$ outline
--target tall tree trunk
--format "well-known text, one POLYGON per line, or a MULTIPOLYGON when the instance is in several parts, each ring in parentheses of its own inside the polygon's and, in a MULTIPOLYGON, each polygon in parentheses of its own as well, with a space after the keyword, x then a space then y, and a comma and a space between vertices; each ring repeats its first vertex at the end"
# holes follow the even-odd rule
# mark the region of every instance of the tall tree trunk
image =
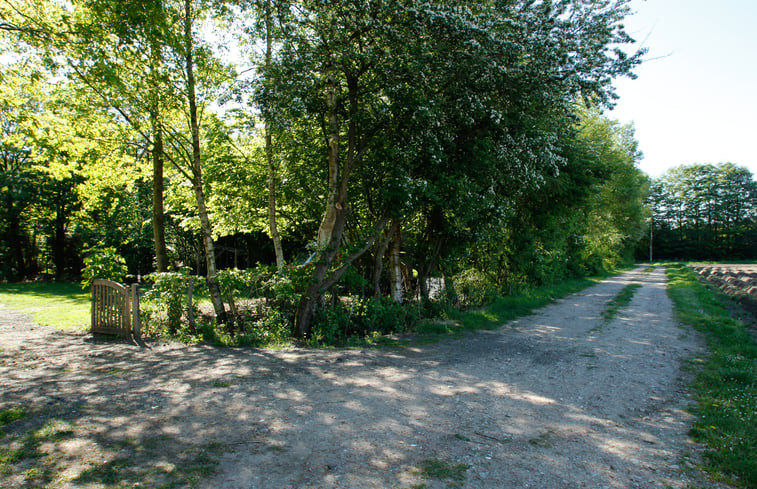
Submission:
POLYGON ((157 104, 151 111, 151 115, 153 143, 153 186, 152 205, 153 223, 152 221, 154 243, 156 258, 156 268, 157 272, 166 272, 168 268, 168 257, 165 239, 164 200, 164 175, 163 142, 162 129, 160 126, 157 104))
POLYGON ((156 260, 156 271, 162 273, 168 270, 168 256, 165 238, 164 200, 164 151, 163 132, 161 116, 161 106, 157 73, 162 62, 161 50, 157 39, 153 37, 150 44, 150 89, 152 93, 149 110, 153 149, 152 153, 153 167, 152 223, 154 244, 156 260))
POLYGON ((206 209, 203 186, 201 162, 199 127, 197 112, 195 82, 193 67, 193 50, 191 10, 191 0, 185 0, 185 17, 184 21, 185 35, 187 90, 190 120, 192 152, 192 170, 194 191, 197 202, 205 251, 207 268, 206 280, 217 321, 222 324, 226 323, 227 317, 218 283, 212 230, 206 209))
POLYGON ((387 235, 385 239, 381 241, 374 256, 374 262, 373 266, 372 279, 374 299, 378 300, 381 296, 381 278, 383 271, 383 258, 385 254, 392 236, 391 232, 387 232, 387 235))
MULTIPOLYGON (((327 136, 328 174, 327 201, 322 221, 319 228, 313 275, 310 283, 301 299, 295 318, 294 335, 300 338, 306 337, 310 332, 312 315, 325 290, 323 283, 329 268, 333 262, 341 243, 347 216, 347 190, 352 166, 355 159, 357 122, 353 116, 349 118, 347 157, 343 163, 340 158, 340 132, 337 102, 337 83, 335 70, 332 66, 327 72, 326 95, 326 104, 328 128, 327 136)), ((350 116, 355 114, 357 107, 357 79, 348 80, 348 96, 350 100, 350 116)))
POLYGON ((390 233, 392 237, 392 242, 390 250, 390 270, 391 296, 394 302, 400 304, 403 302, 403 280, 400 255, 401 249, 401 229, 399 221, 393 219, 390 233))
MULTIPOLYGON (((271 124, 268 116, 266 116, 265 127, 265 148, 266 160, 268 168, 268 215, 270 235, 274 246, 277 267, 280 271, 285 263, 281 241, 276 220, 276 169, 273 160, 273 153, 271 129, 271 124)), ((265 58, 266 72, 270 68, 272 53, 271 10, 271 0, 266 1, 265 23, 266 35, 266 47, 265 58)))
POLYGON ((326 92, 328 131, 327 149, 328 153, 328 175, 327 198, 326 206, 323 218, 319 228, 317 243, 318 254, 329 245, 336 223, 338 211, 343 210, 338 200, 340 171, 340 165, 339 144, 340 144, 338 115, 337 110, 337 84, 333 69, 328 74, 326 92))
POLYGON ((381 219, 375 226, 371 235, 365 241, 362 247, 344 259, 342 265, 335 270, 329 273, 329 269, 338 250, 338 243, 343 235, 348 212, 341 210, 337 214, 332 241, 327 247, 322 259, 316 262, 312 280, 301 300, 296 314, 294 335, 299 338, 306 338, 310 332, 310 325, 315 307, 319 302, 324 292, 338 282, 353 262, 367 252, 374 244, 386 226, 388 218, 381 219))
POLYGON ((294 336, 298 338, 306 338, 310 334, 312 317, 316 306, 319 302, 325 290, 323 284, 329 269, 335 258, 344 230, 347 214, 346 208, 339 208, 334 214, 334 220, 331 229, 331 240, 317 253, 311 281, 300 300, 295 318, 294 336))
POLYGON ((347 150, 343 162, 340 157, 339 144, 339 135, 340 129, 337 98, 338 86, 334 67, 327 71, 326 98, 328 126, 327 135, 328 157, 328 193, 324 216, 319 229, 318 242, 313 273, 311 282, 301 299, 295 318, 294 333, 296 337, 306 337, 309 333, 313 313, 324 292, 334 285, 354 260, 365 253, 376 240, 386 225, 387 219, 382 219, 377 225, 372 235, 360 251, 343 260, 344 264, 325 278, 339 250, 344 233, 346 221, 349 212, 347 194, 352 171, 361 151, 365 146, 367 139, 358 140, 358 125, 357 116, 359 88, 359 75, 345 73, 348 105, 347 126, 347 150))

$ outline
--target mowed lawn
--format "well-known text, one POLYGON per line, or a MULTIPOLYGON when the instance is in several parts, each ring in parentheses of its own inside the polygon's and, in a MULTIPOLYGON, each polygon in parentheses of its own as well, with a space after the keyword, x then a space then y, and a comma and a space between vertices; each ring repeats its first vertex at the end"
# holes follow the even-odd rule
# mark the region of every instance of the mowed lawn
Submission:
POLYGON ((0 284, 0 306, 18 312, 28 314, 36 324, 63 329, 75 329, 82 330, 88 328, 90 320, 90 296, 89 291, 83 291, 78 283, 61 283, 36 282, 28 283, 0 284))

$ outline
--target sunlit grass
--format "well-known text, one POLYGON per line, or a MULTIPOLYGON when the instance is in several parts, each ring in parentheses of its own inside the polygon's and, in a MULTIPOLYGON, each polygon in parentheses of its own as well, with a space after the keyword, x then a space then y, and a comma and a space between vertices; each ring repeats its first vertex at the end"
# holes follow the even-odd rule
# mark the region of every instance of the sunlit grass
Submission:
POLYGON ((60 283, 36 282, 34 283, 0 284, 0 304, 14 311, 29 314, 36 324, 63 329, 87 329, 90 319, 90 299, 88 291, 83 291, 78 283, 60 283))
POLYGON ((705 469, 718 479, 724 480, 742 487, 757 487, 757 403, 757 344, 741 322, 732 318, 726 306, 704 285, 699 282, 694 272, 679 263, 668 267, 669 280, 668 291, 675 304, 677 316, 683 322, 693 327, 705 336, 710 354, 701 362, 693 363, 697 376, 693 388, 697 403, 693 411, 697 417, 691 432, 692 437, 708 447, 705 469))

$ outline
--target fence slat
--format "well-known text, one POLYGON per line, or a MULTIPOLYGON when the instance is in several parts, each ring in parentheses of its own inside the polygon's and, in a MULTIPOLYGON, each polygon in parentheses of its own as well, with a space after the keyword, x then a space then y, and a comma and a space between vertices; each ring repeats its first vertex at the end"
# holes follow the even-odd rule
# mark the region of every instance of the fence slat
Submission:
MULTIPOLYGON (((131 322, 132 310, 129 291, 125 286, 116 282, 100 279, 94 279, 92 286, 92 294, 91 329, 93 333, 127 335, 131 334, 131 322)), ((136 313, 138 317, 138 304, 136 313)))

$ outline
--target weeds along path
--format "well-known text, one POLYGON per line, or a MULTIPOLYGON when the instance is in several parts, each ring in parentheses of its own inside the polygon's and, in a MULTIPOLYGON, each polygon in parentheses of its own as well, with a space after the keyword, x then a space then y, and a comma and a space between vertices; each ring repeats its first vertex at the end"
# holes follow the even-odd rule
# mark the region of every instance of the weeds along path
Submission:
POLYGON ((693 334, 677 327, 665 289, 664 269, 641 267, 566 298, 494 331, 472 334, 463 339, 394 350, 301 350, 273 351, 156 345, 148 349, 117 342, 96 342, 87 336, 34 330, 19 316, 0 311, 0 407, 26 405, 31 415, 6 427, 14 441, 46 419, 65 427, 65 435, 39 446, 40 456, 16 463, 0 482, 23 487, 24 471, 34 466, 44 469, 54 487, 155 487, 164 484, 204 488, 514 488, 653 488, 722 487, 702 479, 695 469, 699 450, 687 440, 688 424, 685 361, 703 353, 693 334), (619 307, 612 318, 602 312, 628 284, 640 284, 627 306, 619 307))

